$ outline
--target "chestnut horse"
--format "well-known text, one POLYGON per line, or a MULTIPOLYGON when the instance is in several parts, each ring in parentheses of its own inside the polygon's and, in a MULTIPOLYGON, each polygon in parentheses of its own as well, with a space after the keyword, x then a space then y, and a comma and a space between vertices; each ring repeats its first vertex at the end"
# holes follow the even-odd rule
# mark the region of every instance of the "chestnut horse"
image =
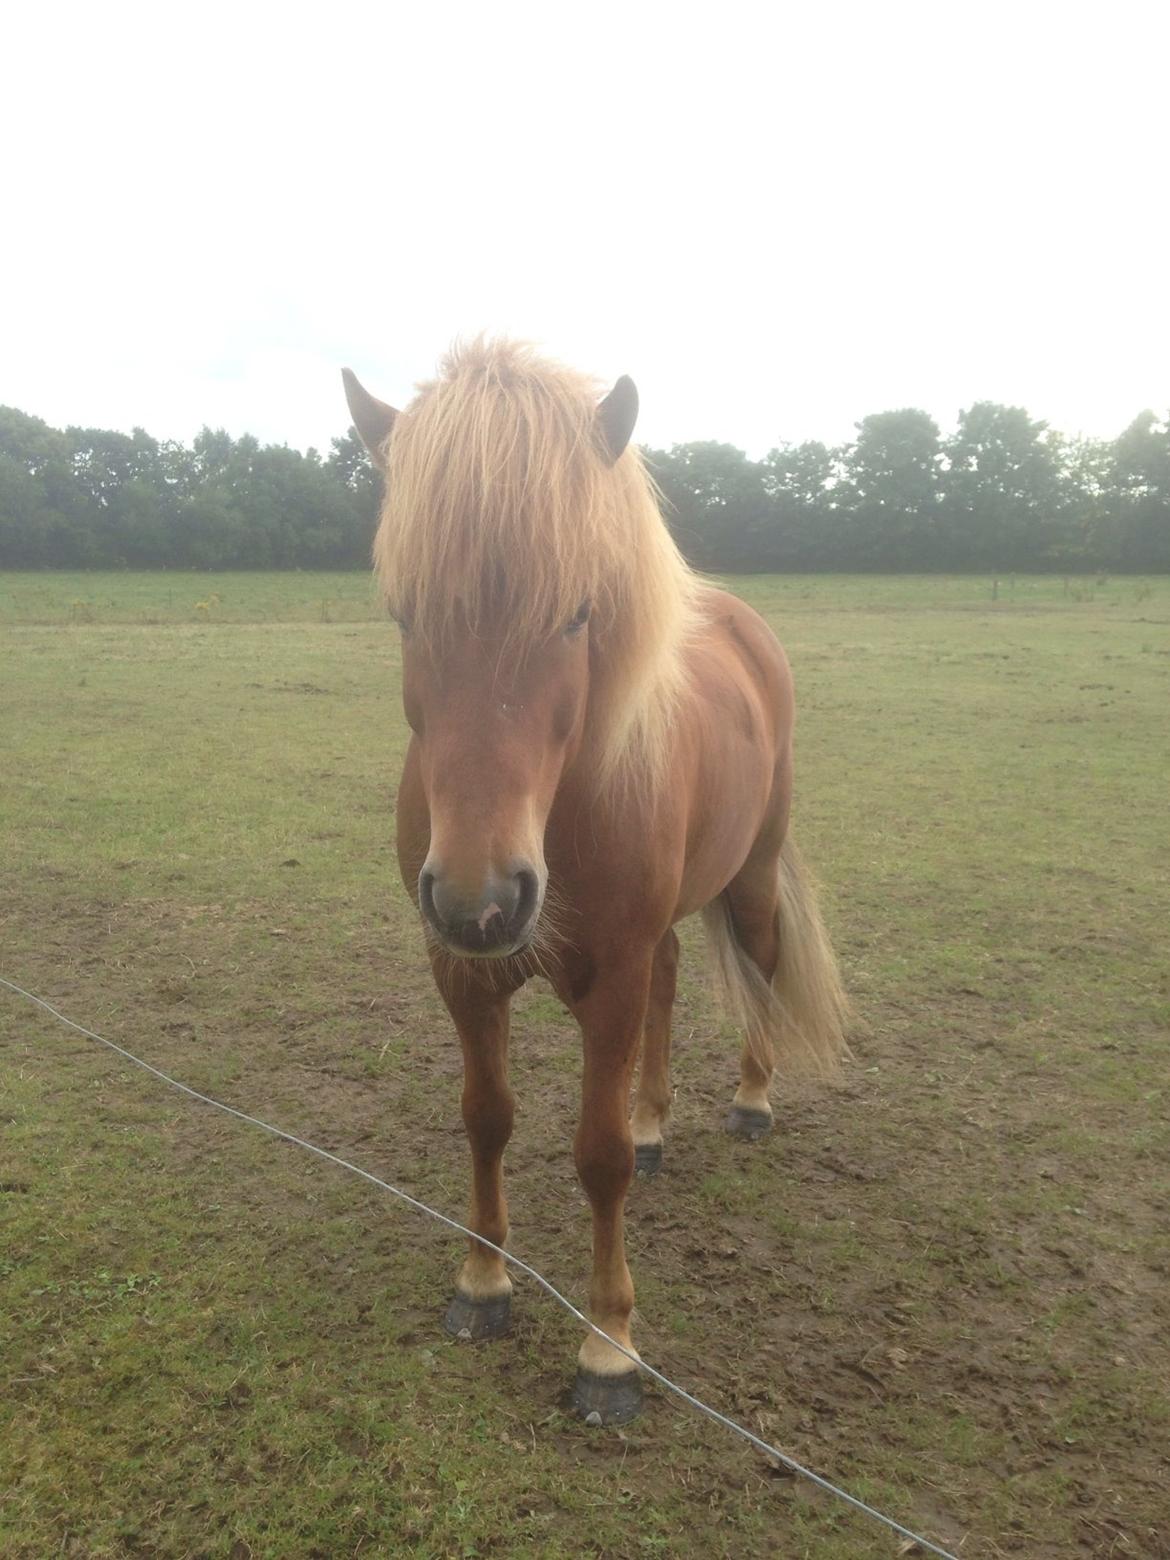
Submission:
MULTIPOLYGON (((514 1123, 507 1062, 510 996, 533 974, 545 975, 581 1028, 585 1056, 575 1163, 593 1213, 593 1262, 589 1310, 594 1323, 631 1352, 632 1283, 624 1252, 623 1206, 633 1172, 658 1169, 670 1104, 669 1051, 681 918, 703 910, 723 988, 745 1033, 740 1080, 726 1126, 751 1139, 771 1128, 769 1089, 775 1061, 831 1072, 842 1051, 846 1004, 813 892, 788 833, 794 704, 790 670, 775 636, 751 608, 693 575, 673 544, 638 452, 629 444, 638 405, 634 383, 623 377, 602 400, 594 382, 512 343, 480 341, 454 351, 402 414, 368 394, 348 369, 343 374, 352 421, 387 481, 373 555, 388 608, 402 629, 404 709, 412 734, 398 796, 397 841, 402 877, 422 913, 436 983, 460 1037, 464 1064, 463 1114, 473 1162, 469 1227, 501 1247, 509 1230, 500 1163, 514 1123), (641 1068, 629 1120, 631 1076, 641 1047, 641 1068)), ((508 1328, 511 1283, 502 1257, 472 1240, 445 1323, 457 1336, 494 1337, 508 1328)), ((574 1402, 580 1414, 618 1423, 639 1411, 640 1377, 628 1358, 590 1332, 580 1348, 574 1402)))

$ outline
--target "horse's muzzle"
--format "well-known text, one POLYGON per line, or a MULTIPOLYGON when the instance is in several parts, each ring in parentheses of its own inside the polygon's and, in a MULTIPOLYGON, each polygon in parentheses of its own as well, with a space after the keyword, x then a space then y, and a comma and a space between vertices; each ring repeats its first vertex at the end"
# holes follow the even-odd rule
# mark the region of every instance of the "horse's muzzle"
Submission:
POLYGON ((429 926, 448 951, 461 957, 480 958, 506 957, 522 950, 529 942, 540 910, 541 886, 539 875, 531 866, 523 865, 507 876, 491 874, 477 897, 471 897, 445 877, 440 869, 426 865, 419 877, 419 906, 429 926))

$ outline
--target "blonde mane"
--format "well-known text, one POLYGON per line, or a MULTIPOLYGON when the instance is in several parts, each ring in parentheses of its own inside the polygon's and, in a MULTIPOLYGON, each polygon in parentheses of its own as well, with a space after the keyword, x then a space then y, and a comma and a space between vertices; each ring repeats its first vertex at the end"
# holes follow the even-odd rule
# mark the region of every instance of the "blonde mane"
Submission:
POLYGON ((603 389, 589 377, 541 358, 526 344, 481 340, 454 349, 394 424, 387 451, 386 497, 374 544, 374 562, 388 606, 425 644, 440 650, 456 613, 476 632, 525 651, 561 631, 588 601, 593 652, 589 732, 603 783, 622 778, 657 784, 667 761, 672 711, 685 683, 684 647, 697 622, 700 583, 681 557, 661 517, 655 489, 634 447, 609 464, 599 442, 595 409, 603 389))

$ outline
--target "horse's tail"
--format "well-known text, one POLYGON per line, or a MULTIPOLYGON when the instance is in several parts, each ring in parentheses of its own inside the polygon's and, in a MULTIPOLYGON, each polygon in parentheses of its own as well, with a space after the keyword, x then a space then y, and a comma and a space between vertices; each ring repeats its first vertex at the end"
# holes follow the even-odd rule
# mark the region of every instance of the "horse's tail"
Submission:
POLYGON ((850 1010, 833 950, 818 908, 815 886, 791 838, 785 840, 779 859, 777 921, 779 957, 770 987, 739 941, 725 892, 703 910, 718 987, 734 1019, 742 1029, 753 1057, 767 1076, 778 1063, 786 1072, 832 1076, 848 1052, 844 1033, 850 1010))

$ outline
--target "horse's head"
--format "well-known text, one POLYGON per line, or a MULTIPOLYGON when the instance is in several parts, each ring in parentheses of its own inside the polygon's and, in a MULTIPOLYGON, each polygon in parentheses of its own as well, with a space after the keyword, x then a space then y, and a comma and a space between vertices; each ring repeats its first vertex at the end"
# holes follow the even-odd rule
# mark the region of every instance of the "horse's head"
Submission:
MULTIPOLYGON (((393 569, 386 594, 402 632, 404 709, 414 736, 414 760, 426 798, 430 823, 430 844, 418 882, 418 904, 431 932, 450 953, 468 957, 507 957, 532 942, 544 903, 548 877, 543 848, 546 826, 561 781, 580 751, 586 727, 591 677, 591 601, 584 595, 557 602, 546 588, 539 612, 541 553, 530 548, 513 558, 483 541, 493 501, 478 482, 471 490, 474 515, 444 513, 449 484, 441 484, 424 506, 411 498, 401 519, 391 512, 397 474, 409 487, 408 454, 398 466, 390 438, 398 413, 372 398, 347 370, 344 381, 353 422, 389 485, 382 527, 407 526, 429 527, 430 551, 393 569), (464 554, 479 547, 484 551, 471 569, 464 554)), ((623 379, 596 409, 596 444, 583 458, 612 466, 629 440, 638 404, 633 384, 623 379)), ((539 491, 513 503, 537 504, 539 491)))
POLYGON ((403 624, 403 692, 405 712, 415 738, 419 771, 429 808, 431 831, 429 851, 418 882, 419 905, 431 929, 451 952, 475 956, 510 955, 530 943, 544 902, 547 878, 543 847, 546 823, 562 778, 581 745, 589 693, 588 606, 584 604, 557 634, 516 654, 502 637, 481 638, 465 626, 454 631, 440 650, 417 642, 408 624, 403 624))

